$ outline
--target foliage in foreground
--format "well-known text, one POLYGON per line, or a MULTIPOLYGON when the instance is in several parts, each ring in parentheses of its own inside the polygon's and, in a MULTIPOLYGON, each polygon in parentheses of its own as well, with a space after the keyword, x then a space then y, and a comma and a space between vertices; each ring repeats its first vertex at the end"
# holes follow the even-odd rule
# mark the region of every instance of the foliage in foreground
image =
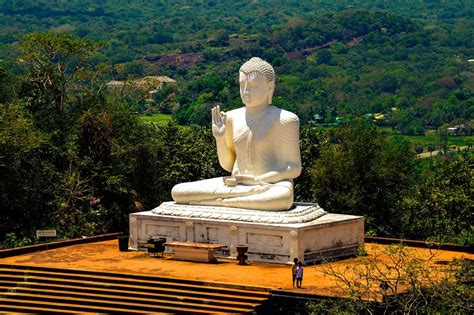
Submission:
POLYGON ((396 228, 399 218, 398 207, 400 198, 412 184, 415 172, 414 155, 408 142, 397 138, 391 138, 385 133, 366 121, 359 120, 351 123, 335 131, 330 142, 323 148, 320 158, 311 166, 312 183, 311 187, 315 198, 324 208, 334 212, 339 212, 351 214, 363 214, 367 216, 369 229, 381 229, 386 232, 393 232, 390 227, 396 228))
POLYGON ((359 120, 336 129, 329 137, 330 141, 321 147, 320 156, 311 166, 310 171, 312 198, 329 211, 366 216, 367 233, 378 235, 469 244, 473 244, 473 194, 472 185, 474 176, 472 166, 472 154, 442 155, 436 157, 428 168, 424 168, 421 159, 416 159, 408 141, 380 130, 366 121, 359 120))
POLYGON ((438 313, 447 314, 472 314, 474 307, 473 281, 474 277, 472 260, 456 260, 446 265, 435 265, 436 252, 431 252, 427 257, 423 257, 414 250, 410 250, 402 245, 391 245, 383 249, 375 248, 373 254, 366 257, 361 257, 356 264, 347 265, 344 270, 335 269, 331 264, 324 265, 324 273, 335 278, 339 288, 338 295, 347 297, 343 299, 325 300, 307 305, 309 311, 314 314, 434 314, 438 313))
POLYGON ((411 193, 404 196, 401 206, 403 219, 400 232, 405 234, 408 238, 413 237, 420 239, 427 239, 438 242, 453 242, 461 244, 474 244, 474 232, 473 193, 474 174, 472 153, 464 153, 437 159, 430 166, 431 170, 422 173, 422 181, 413 187, 411 193))
MULTIPOLYGON (((104 92, 103 85, 94 83, 98 70, 85 61, 89 55, 89 42, 63 35, 50 33, 26 36, 23 46, 25 74, 18 78, 18 86, 12 85, 9 80, 3 79, 1 89, 11 91, 0 104, 0 206, 1 212, 0 233, 2 241, 6 237, 5 246, 23 245, 33 241, 35 229, 53 228, 58 230, 58 235, 67 238, 128 229, 128 213, 154 207, 161 202, 169 200, 171 187, 179 182, 220 175, 210 130, 202 128, 187 128, 178 126, 173 122, 161 127, 143 124, 134 114, 133 108, 123 103, 114 103, 104 92)), ((3 70, 2 77, 6 78, 10 75, 3 70)))

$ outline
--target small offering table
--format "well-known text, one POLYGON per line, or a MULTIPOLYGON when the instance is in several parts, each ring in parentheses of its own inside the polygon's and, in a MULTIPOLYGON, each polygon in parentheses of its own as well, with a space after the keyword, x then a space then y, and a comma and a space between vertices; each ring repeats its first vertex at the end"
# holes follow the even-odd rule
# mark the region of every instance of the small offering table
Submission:
POLYGON ((180 242, 168 242, 163 245, 165 246, 174 248, 175 256, 174 258, 178 260, 183 260, 199 262, 215 262, 216 260, 214 256, 215 250, 226 247, 226 245, 220 244, 212 244, 192 242, 180 242))

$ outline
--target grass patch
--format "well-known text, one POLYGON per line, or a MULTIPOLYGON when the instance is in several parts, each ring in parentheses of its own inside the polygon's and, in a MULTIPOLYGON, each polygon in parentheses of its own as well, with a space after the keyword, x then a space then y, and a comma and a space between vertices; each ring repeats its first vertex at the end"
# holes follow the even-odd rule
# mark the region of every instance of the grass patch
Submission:
MULTIPOLYGON (((419 135, 415 136, 409 135, 404 135, 393 131, 392 127, 383 126, 379 126, 378 128, 390 134, 395 135, 402 137, 407 140, 412 144, 413 148, 418 145, 421 145, 423 148, 423 152, 429 152, 427 147, 431 145, 437 147, 436 150, 438 150, 438 147, 442 145, 442 141, 439 135, 436 131, 436 129, 427 129, 424 135, 419 135)), ((470 145, 474 145, 474 136, 454 135, 448 135, 448 140, 447 142, 448 146, 452 146, 461 147, 470 145)), ((336 127, 326 127, 323 129, 328 130, 338 128, 336 127)))
MULTIPOLYGON (((440 138, 439 134, 437 134, 435 129, 427 129, 424 135, 405 135, 394 133, 390 127, 378 127, 381 129, 404 138, 408 140, 413 146, 419 145, 423 146, 423 152, 428 152, 428 146, 438 146, 442 145, 442 141, 440 138)), ((474 145, 474 136, 454 135, 448 135, 448 146, 454 146, 459 147, 468 146, 469 144, 474 145)))
POLYGON ((417 159, 418 164, 424 172, 432 172, 434 165, 439 161, 443 159, 448 159, 446 158, 453 160, 461 157, 462 156, 470 156, 471 158, 474 156, 474 152, 472 151, 473 150, 465 152, 451 151, 446 155, 434 155, 431 157, 427 158, 417 159))
MULTIPOLYGON (((441 145, 442 142, 439 136, 435 134, 430 134, 422 136, 408 136, 404 135, 405 138, 410 141, 414 146, 419 144, 423 146, 423 151, 426 152, 428 151, 428 145, 441 145)), ((456 147, 466 146, 469 144, 474 144, 474 136, 459 136, 449 135, 448 138, 448 146, 458 146, 456 147)))
POLYGON ((172 119, 171 115, 159 113, 155 113, 157 114, 149 115, 143 115, 139 117, 141 121, 145 123, 149 123, 157 125, 165 125, 172 119))

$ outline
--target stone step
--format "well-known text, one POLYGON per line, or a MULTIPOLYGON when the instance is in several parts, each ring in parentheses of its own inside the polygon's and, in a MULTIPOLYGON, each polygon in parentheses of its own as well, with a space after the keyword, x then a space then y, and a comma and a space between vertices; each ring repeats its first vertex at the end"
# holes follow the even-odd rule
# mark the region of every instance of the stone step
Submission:
POLYGON ((153 304, 148 304, 125 302, 101 300, 96 299, 56 296, 51 296, 43 294, 35 294, 16 292, 3 293, 0 299, 0 305, 7 304, 12 300, 19 305, 44 305, 50 308, 56 308, 58 305, 67 310, 87 311, 93 311, 122 312, 154 312, 183 313, 207 314, 214 313, 252 313, 250 312, 243 312, 240 310, 223 312, 218 310, 202 310, 196 309, 191 306, 184 303, 175 302, 174 305, 153 304))
POLYGON ((31 311, 38 311, 38 313, 48 313, 49 310, 55 310, 52 312, 67 313, 76 313, 80 312, 95 313, 118 313, 137 314, 141 314, 144 312, 137 311, 133 311, 126 309, 117 308, 113 307, 105 307, 81 305, 80 304, 70 303, 53 302, 39 301, 25 300, 21 298, 0 298, 0 309, 14 308, 17 310, 23 310, 27 313, 35 313, 31 311))
POLYGON ((75 298, 100 301, 108 305, 123 304, 124 300, 127 305, 138 305, 142 308, 142 305, 152 306, 153 310, 157 305, 165 307, 174 307, 178 306, 195 310, 202 310, 210 312, 243 313, 252 312, 252 311, 256 305, 246 305, 246 307, 234 307, 228 306, 210 305, 200 301, 191 302, 186 300, 186 297, 178 298, 173 301, 162 299, 162 296, 151 296, 148 298, 141 298, 131 297, 127 295, 119 296, 115 296, 107 294, 96 294, 80 292, 63 291, 59 289, 55 290, 49 289, 40 289, 28 287, 18 287, 0 286, 0 291, 3 296, 29 295, 44 298, 48 296, 55 300, 59 297, 64 298, 75 298))
POLYGON ((42 292, 56 291, 60 292, 64 295, 72 295, 83 296, 87 295, 94 296, 103 296, 112 299, 120 298, 122 300, 124 295, 130 300, 138 300, 142 299, 146 300, 151 299, 156 299, 170 301, 177 301, 225 307, 242 308, 249 308, 253 309, 263 302, 257 303, 250 303, 231 301, 218 297, 217 299, 207 298, 198 298, 185 295, 144 292, 140 292, 128 290, 115 290, 110 287, 98 288, 81 285, 72 285, 31 282, 26 282, 8 281, 0 280, 0 287, 3 290, 17 290, 27 291, 29 289, 42 292))
POLYGON ((23 310, 43 313, 67 311, 74 312, 121 313, 129 312, 134 313, 160 312, 171 313, 251 313, 269 297, 268 289, 260 287, 249 287, 241 285, 208 282, 157 276, 70 269, 0 264, 0 310, 19 312, 23 310))
POLYGON ((199 288, 195 288, 184 290, 180 288, 176 289, 172 287, 148 286, 140 284, 136 285, 132 284, 122 284, 103 282, 94 281, 94 279, 82 280, 71 280, 52 277, 31 276, 27 276, 16 274, 12 274, 8 275, 0 274, 0 281, 8 281, 17 283, 22 286, 27 286, 31 283, 40 283, 44 285, 54 284, 58 286, 73 285, 85 288, 91 288, 111 289, 123 291, 132 291, 150 294, 166 294, 171 295, 186 296, 203 299, 212 299, 232 301, 247 303, 251 303, 260 304, 268 298, 243 296, 237 295, 216 293, 208 291, 209 292, 201 292, 199 288))
POLYGON ((180 278, 151 275, 121 273, 105 271, 100 271, 77 269, 53 268, 49 267, 22 265, 0 264, 0 269, 30 270, 57 272, 62 272, 72 274, 102 276, 108 276, 118 278, 141 280, 149 280, 165 282, 169 282, 175 284, 179 283, 227 288, 227 289, 242 290, 245 292, 261 292, 264 296, 268 293, 268 288, 263 287, 215 282, 185 279, 180 278))
MULTIPOLYGON (((28 306, 28 307, 13 305, 0 305, 0 313, 18 314, 19 313, 34 313, 63 314, 78 314, 76 313, 78 312, 69 310, 61 309, 56 309, 44 307, 40 307, 28 306)), ((88 313, 91 314, 96 314, 94 313, 88 313)))
POLYGON ((91 274, 79 274, 80 271, 70 272, 66 269, 50 270, 46 271, 29 269, 30 270, 7 268, 0 268, 0 274, 5 275, 24 275, 24 277, 28 278, 32 276, 51 277, 73 280, 84 281, 92 280, 95 282, 101 282, 121 284, 132 284, 146 286, 151 286, 165 288, 172 288, 191 291, 198 290, 201 292, 211 292, 215 293, 264 298, 268 297, 268 292, 264 291, 256 291, 247 289, 232 288, 213 285, 213 283, 207 283, 199 281, 195 282, 188 280, 184 282, 177 281, 173 282, 168 278, 165 282, 160 276, 154 279, 151 277, 147 277, 144 280, 141 276, 135 277, 128 277, 121 274, 117 275, 103 272, 91 274))

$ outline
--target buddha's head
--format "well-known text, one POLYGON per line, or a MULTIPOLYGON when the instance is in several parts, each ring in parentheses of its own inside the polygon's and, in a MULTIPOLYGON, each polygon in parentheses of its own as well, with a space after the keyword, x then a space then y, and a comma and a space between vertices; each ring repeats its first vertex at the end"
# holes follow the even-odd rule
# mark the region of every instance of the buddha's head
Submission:
POLYGON ((246 106, 251 107, 265 106, 266 105, 272 104, 272 98, 275 86, 275 73, 273 67, 267 62, 257 57, 253 57, 241 66, 239 73, 240 93, 242 101, 246 106))

